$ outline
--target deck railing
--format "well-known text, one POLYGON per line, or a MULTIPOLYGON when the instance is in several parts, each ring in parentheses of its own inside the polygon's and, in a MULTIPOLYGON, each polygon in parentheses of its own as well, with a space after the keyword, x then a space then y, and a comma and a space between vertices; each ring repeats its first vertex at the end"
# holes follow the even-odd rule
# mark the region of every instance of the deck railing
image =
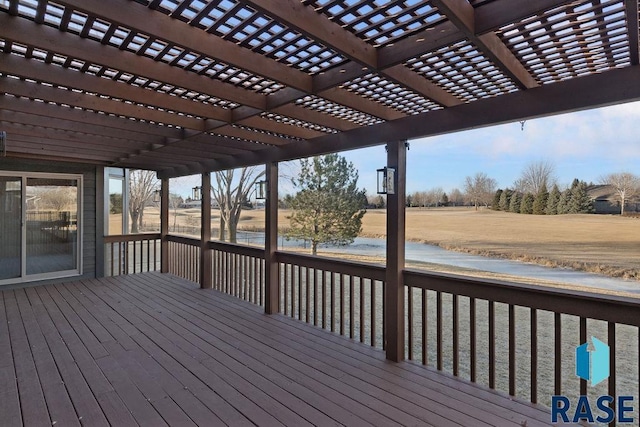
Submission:
POLYGON ((105 251, 105 275, 112 276, 131 274, 160 270, 160 233, 147 234, 117 235, 104 237, 105 251))
POLYGON ((405 270, 406 298, 406 354, 407 358, 530 401, 549 406, 552 394, 573 397, 580 395, 634 395, 637 403, 640 383, 640 300, 578 291, 494 281, 477 280, 472 278, 405 270), (589 387, 575 375, 575 350, 593 335, 610 346, 611 373, 608 379, 595 387, 589 387))
POLYGON ((288 316, 379 348, 384 348, 384 268, 380 266, 283 252, 276 252, 280 270, 280 312, 288 316))
POLYGON ((264 306, 265 290, 265 279, 264 250, 260 248, 212 241, 208 243, 211 250, 211 261, 213 288, 257 305, 264 306))
POLYGON ((194 282, 199 282, 200 278, 200 240, 198 239, 181 236, 167 235, 169 256, 168 271, 172 274, 194 282))

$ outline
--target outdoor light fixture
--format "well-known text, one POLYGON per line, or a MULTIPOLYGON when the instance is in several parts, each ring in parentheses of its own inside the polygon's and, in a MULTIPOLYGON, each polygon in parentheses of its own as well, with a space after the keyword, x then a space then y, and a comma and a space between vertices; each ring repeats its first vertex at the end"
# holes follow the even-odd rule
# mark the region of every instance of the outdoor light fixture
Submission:
POLYGON ((159 203, 161 200, 161 190, 159 189, 155 189, 157 190, 154 190, 153 198, 153 202, 155 203, 159 203))
POLYGON ((7 135, 6 131, 0 131, 0 156, 5 157, 6 155, 6 145, 7 135))
POLYGON ((256 200, 265 200, 266 198, 266 189, 267 181, 262 180, 264 181, 259 181, 255 183, 256 200))
POLYGON ((377 194, 395 194, 395 169, 393 168, 386 167, 377 170, 377 194))
POLYGON ((192 188, 192 200, 197 201, 201 200, 202 196, 202 187, 200 186, 196 186, 192 188))

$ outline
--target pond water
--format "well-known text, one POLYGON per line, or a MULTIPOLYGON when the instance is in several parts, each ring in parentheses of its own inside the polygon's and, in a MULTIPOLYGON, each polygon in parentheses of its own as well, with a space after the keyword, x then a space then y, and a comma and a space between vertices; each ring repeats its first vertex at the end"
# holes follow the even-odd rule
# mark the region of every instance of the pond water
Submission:
MULTIPOLYGON (((592 273, 583 272, 565 268, 554 268, 516 261, 488 257, 451 251, 436 246, 414 242, 406 242, 405 248, 407 261, 426 262, 485 271, 495 273, 521 276, 526 278, 557 282, 588 287, 635 293, 640 295, 640 285, 637 281, 620 279, 592 273)), ((386 241, 382 239, 358 237, 353 244, 346 246, 323 245, 320 249, 336 253, 346 253, 354 255, 364 255, 385 257, 386 241)), ((258 233, 238 232, 238 243, 264 244, 264 234, 258 233)), ((309 247, 309 242, 279 238, 278 245, 280 249, 309 247)))

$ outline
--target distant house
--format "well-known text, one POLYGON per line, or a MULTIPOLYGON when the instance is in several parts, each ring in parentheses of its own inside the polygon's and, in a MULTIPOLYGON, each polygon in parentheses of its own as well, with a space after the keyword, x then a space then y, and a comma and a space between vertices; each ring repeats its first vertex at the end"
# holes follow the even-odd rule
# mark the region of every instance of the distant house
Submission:
MULTIPOLYGON (((620 214, 620 201, 614 188, 610 185, 593 185, 587 188, 587 193, 593 202, 594 212, 597 214, 620 214)), ((636 198, 626 199, 625 212, 640 212, 640 199, 636 198)))

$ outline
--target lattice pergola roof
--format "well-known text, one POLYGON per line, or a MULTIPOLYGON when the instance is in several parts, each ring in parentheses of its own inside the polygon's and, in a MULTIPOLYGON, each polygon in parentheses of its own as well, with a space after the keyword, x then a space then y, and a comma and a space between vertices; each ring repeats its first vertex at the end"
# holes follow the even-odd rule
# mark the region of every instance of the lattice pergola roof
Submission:
POLYGON ((0 129, 8 132, 8 156, 35 157, 157 170, 166 177, 288 159, 385 143, 391 140, 414 138, 592 107, 640 99, 638 0, 201 0, 0 0, 0 129))

